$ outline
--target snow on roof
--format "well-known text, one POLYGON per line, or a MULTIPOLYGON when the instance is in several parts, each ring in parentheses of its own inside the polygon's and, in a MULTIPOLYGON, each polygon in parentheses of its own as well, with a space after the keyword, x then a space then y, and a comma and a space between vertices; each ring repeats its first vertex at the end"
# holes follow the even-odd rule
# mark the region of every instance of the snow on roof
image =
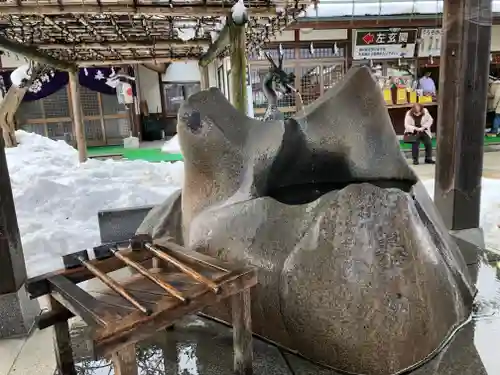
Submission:
MULTIPOLYGON (((442 14, 443 8, 443 0, 415 0, 413 1, 403 0, 325 0, 320 2, 317 11, 311 6, 302 19, 312 18, 363 17, 378 16, 431 15, 442 14)), ((500 13, 500 0, 493 0, 493 13, 500 13)))

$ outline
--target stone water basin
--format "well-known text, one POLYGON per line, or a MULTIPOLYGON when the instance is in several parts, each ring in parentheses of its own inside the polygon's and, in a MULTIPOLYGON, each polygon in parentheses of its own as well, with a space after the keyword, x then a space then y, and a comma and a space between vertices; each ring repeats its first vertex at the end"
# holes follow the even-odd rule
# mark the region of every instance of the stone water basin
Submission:
MULTIPOLYGON (((408 373, 412 375, 500 375, 500 255, 488 253, 488 260, 470 265, 472 274, 477 274, 477 310, 472 321, 457 333, 446 347, 433 359, 421 367, 408 373)), ((224 325, 198 316, 189 316, 177 324, 175 330, 160 332, 149 341, 137 344, 138 375, 233 375, 232 334, 230 329, 224 325)), ((341 373, 320 367, 275 346, 255 338, 254 343, 254 374, 259 375, 271 374, 276 375, 340 375, 341 373)), ((74 344, 79 375, 114 375, 111 363, 105 359, 94 361, 89 358, 78 334, 75 331, 74 344)))

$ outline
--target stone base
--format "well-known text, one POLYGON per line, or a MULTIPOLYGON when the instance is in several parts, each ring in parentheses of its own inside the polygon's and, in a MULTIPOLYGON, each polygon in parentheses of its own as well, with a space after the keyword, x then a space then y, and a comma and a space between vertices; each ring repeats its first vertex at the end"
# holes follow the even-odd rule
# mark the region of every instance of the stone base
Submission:
POLYGON ((0 339, 19 337, 28 335, 34 325, 35 319, 40 314, 40 306, 37 300, 30 300, 24 286, 19 289, 17 293, 12 293, 4 295, 0 295, 0 339))
POLYGON ((473 280, 476 282, 478 270, 480 260, 484 260, 485 254, 485 247, 484 234, 482 228, 473 228, 454 231, 450 231, 451 236, 455 240, 461 251, 473 280))

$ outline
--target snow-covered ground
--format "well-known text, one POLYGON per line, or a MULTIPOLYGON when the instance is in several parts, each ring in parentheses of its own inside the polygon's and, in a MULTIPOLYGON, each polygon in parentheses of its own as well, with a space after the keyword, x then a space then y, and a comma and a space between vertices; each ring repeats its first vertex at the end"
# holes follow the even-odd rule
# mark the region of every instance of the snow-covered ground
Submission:
POLYGON ((90 160, 79 166, 76 150, 62 141, 57 142, 35 134, 18 131, 16 134, 20 143, 18 147, 6 150, 8 164, 27 266, 30 276, 53 269, 55 263, 60 264, 60 255, 65 254, 100 244, 97 217, 98 210, 161 203, 174 189, 182 185, 183 171, 183 163, 152 163, 141 161, 90 160))
MULTIPOLYGON (((29 275, 32 276, 61 267, 61 255, 100 244, 97 217, 98 210, 160 203, 174 190, 182 184, 183 174, 183 162, 169 163, 150 163, 143 161, 90 160, 79 166, 76 150, 62 141, 56 142, 38 135, 17 131, 17 135, 20 145, 16 148, 6 150, 7 158, 19 223, 29 275)), ((497 226, 500 222, 500 180, 483 179, 482 208, 482 223, 488 244, 493 248, 500 248, 500 230, 497 226)), ((428 180, 424 183, 432 196, 433 190, 433 180, 428 180)), ((170 145, 173 151, 178 143, 175 136, 170 145)))

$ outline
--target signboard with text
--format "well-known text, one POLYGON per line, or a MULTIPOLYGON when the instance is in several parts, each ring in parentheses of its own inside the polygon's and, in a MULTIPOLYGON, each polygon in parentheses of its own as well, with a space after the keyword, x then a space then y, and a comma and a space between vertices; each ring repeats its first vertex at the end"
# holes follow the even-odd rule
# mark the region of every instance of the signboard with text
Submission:
POLYGON ((418 57, 440 56, 441 41, 442 35, 442 30, 439 28, 427 28, 420 30, 420 41, 418 49, 418 57))
POLYGON ((414 57, 416 43, 417 41, 417 29, 372 29, 370 30, 354 30, 353 45, 353 52, 352 56, 354 60, 379 59, 406 58, 410 58, 414 57))

